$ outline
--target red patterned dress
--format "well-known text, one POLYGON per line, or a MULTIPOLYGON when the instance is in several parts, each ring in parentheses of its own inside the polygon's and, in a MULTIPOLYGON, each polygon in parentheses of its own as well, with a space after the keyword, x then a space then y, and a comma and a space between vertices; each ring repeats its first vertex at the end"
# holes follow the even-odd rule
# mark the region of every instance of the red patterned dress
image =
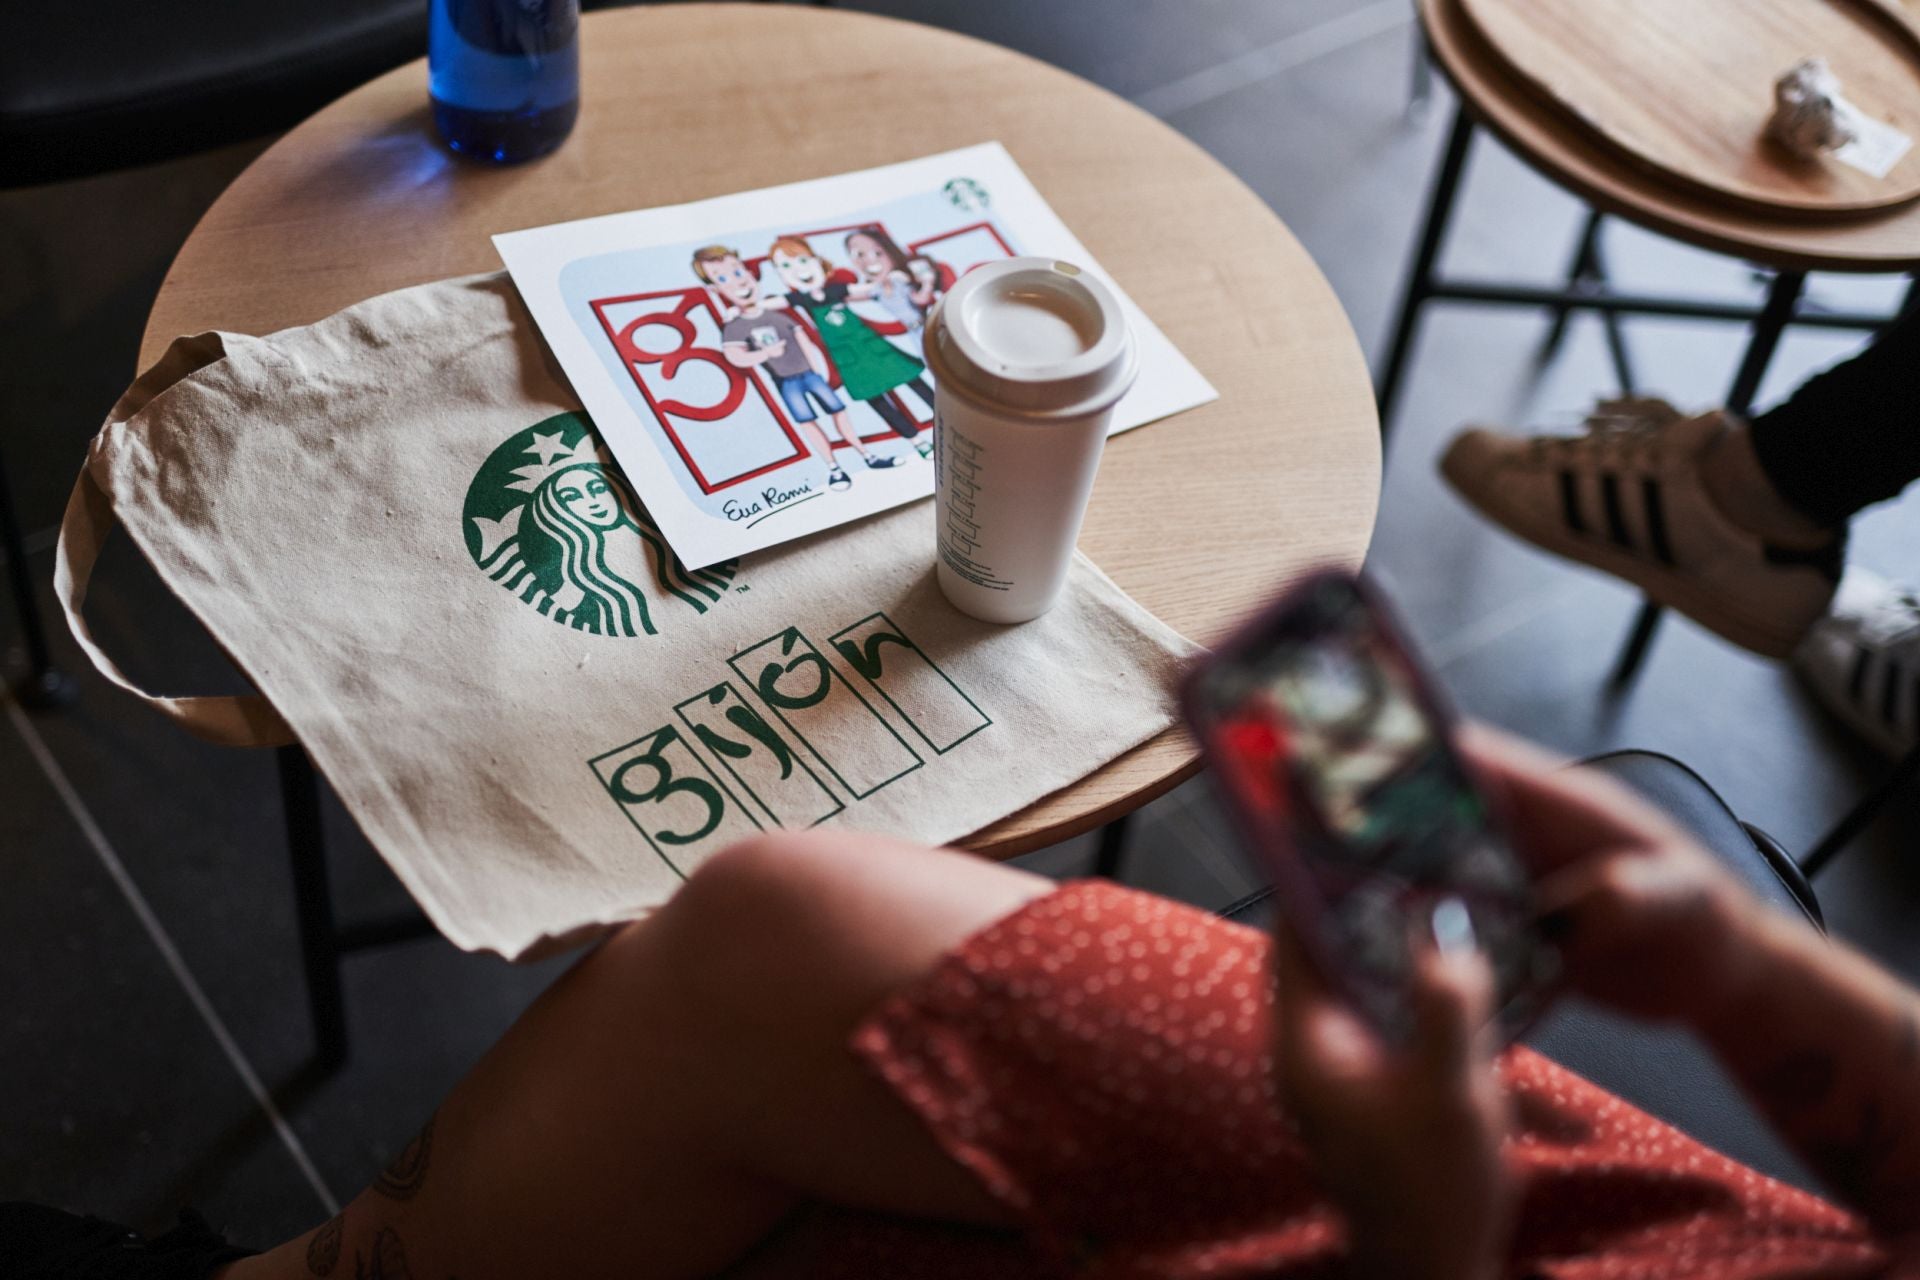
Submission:
MULTIPOLYGON (((1343 1228, 1278 1107, 1273 1086, 1271 986, 1266 935, 1160 898, 1091 880, 1067 885, 986 928, 871 1013, 853 1035, 852 1050, 921 1118, 941 1146, 1015 1213, 1025 1231, 998 1233, 823 1209, 794 1224, 775 1248, 795 1274, 889 1280, 992 1280, 999 1277, 1316 1277, 1342 1274, 1343 1228)), ((1884 1275, 1888 1260, 1856 1217, 1728 1159, 1525 1048, 1512 1049, 1498 1065, 1517 1117, 1509 1156, 1524 1191, 1508 1276, 1569 1280, 1743 1280, 1884 1275)))

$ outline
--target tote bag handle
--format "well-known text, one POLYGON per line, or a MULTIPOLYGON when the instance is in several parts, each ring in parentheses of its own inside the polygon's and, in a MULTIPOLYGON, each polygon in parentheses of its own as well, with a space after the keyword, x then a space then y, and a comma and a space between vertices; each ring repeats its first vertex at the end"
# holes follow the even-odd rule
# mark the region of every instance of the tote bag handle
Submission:
POLYGON ((99 552, 115 523, 111 499, 92 476, 90 469, 83 468, 69 501, 60 529, 54 578, 56 594, 75 638, 100 675, 201 739, 221 745, 248 747, 284 746, 296 742, 295 734, 262 695, 162 697, 146 692, 135 685, 95 641, 82 615, 86 592, 99 552))

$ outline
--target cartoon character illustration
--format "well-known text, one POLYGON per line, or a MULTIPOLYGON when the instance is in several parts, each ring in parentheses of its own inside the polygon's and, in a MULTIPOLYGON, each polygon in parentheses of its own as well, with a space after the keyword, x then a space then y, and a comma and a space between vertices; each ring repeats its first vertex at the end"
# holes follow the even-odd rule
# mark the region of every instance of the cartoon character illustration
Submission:
POLYGON ((856 229, 845 237, 845 245, 850 262, 862 281, 874 287, 874 298, 906 329, 909 340, 917 346, 922 342, 925 317, 936 298, 937 268, 930 279, 910 273, 908 260, 891 237, 878 227, 856 229))
POLYGON ((692 572, 670 550, 619 471, 600 451, 598 439, 588 430, 569 446, 563 429, 548 433, 534 432, 528 452, 538 459, 512 469, 506 488, 530 494, 532 499, 495 520, 478 521, 489 574, 557 621, 601 636, 657 635, 653 607, 669 596, 702 614, 723 596, 734 573, 731 564, 692 572))
POLYGON ((773 242, 768 258, 788 291, 784 299, 767 300, 805 311, 813 321, 850 397, 864 401, 903 439, 913 440, 919 428, 886 394, 900 386, 908 386, 932 409, 932 390, 921 376, 924 364, 893 345, 852 312, 846 303, 876 297, 876 286, 864 280, 849 284, 828 280, 832 269, 801 237, 785 236, 773 242))
POLYGON ((719 244, 698 249, 693 256, 693 271, 721 300, 723 357, 735 368, 748 369, 764 366, 813 455, 827 466, 829 489, 846 490, 852 482, 834 456, 832 446, 819 424, 815 406, 829 415, 841 438, 856 451, 869 469, 896 466, 899 458, 872 456, 848 421, 846 406, 825 378, 826 360, 804 327, 786 310, 766 307, 756 274, 747 268, 738 251, 719 244))
POLYGON ((917 289, 925 292, 929 300, 925 305, 927 309, 947 291, 952 281, 952 269, 944 267, 924 252, 907 257, 905 266, 917 289))

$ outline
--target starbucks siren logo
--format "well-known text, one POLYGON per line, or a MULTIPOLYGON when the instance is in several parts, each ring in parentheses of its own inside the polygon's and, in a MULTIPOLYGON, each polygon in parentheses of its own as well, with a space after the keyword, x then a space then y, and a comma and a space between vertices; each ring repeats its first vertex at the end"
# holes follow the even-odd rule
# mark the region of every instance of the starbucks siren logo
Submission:
POLYGON ((990 199, 986 188, 974 179, 967 177, 957 177, 944 184, 943 192, 950 204, 964 212, 972 212, 984 210, 990 205, 990 199))
POLYGON ((657 634, 662 616, 688 609, 702 614, 728 594, 739 563, 731 560, 695 572, 686 569, 637 500, 623 473, 608 455, 585 413, 567 413, 554 416, 510 437, 491 454, 469 486, 464 512, 466 546, 474 562, 487 576, 540 613, 574 629, 602 635, 632 636, 657 634))

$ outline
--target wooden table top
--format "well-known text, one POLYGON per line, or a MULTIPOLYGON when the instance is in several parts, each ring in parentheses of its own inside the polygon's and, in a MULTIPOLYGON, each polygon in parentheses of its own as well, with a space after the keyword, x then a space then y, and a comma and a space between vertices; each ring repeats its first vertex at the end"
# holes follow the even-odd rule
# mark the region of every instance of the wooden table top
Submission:
MULTIPOLYGON (((1221 393, 1216 402, 1114 439, 1105 455, 1080 546, 1145 607, 1203 644, 1312 565, 1359 565, 1371 537, 1382 469, 1369 373, 1344 312, 1311 258, 1259 198, 1204 152, 1146 113, 1068 73, 996 46, 902 21, 803 6, 696 4, 621 9, 588 15, 583 31, 582 113, 573 137, 549 158, 497 170, 455 160, 438 144, 429 115, 424 60, 382 76, 318 112, 257 158, 207 213, 173 262, 148 319, 140 360, 149 365, 175 336, 214 328, 258 334, 313 321, 372 294, 499 266, 490 233, 683 201, 900 161, 992 139, 1003 142, 1070 228, 1221 393)), ((1053 843, 1130 811, 1198 771, 1194 746, 1176 729, 961 844, 999 858, 1053 843)))
MULTIPOLYGON (((1418 0, 1419 13, 1435 58, 1471 112, 1528 163, 1596 207, 1682 241, 1772 267, 1871 273, 1906 273, 1920 270, 1920 204, 1910 204, 1887 213, 1840 220, 1814 220, 1749 211, 1661 180, 1542 103, 1483 39, 1459 0, 1418 0)), ((1886 7, 1912 19, 1911 9, 1896 9, 1890 0, 1886 7)))

